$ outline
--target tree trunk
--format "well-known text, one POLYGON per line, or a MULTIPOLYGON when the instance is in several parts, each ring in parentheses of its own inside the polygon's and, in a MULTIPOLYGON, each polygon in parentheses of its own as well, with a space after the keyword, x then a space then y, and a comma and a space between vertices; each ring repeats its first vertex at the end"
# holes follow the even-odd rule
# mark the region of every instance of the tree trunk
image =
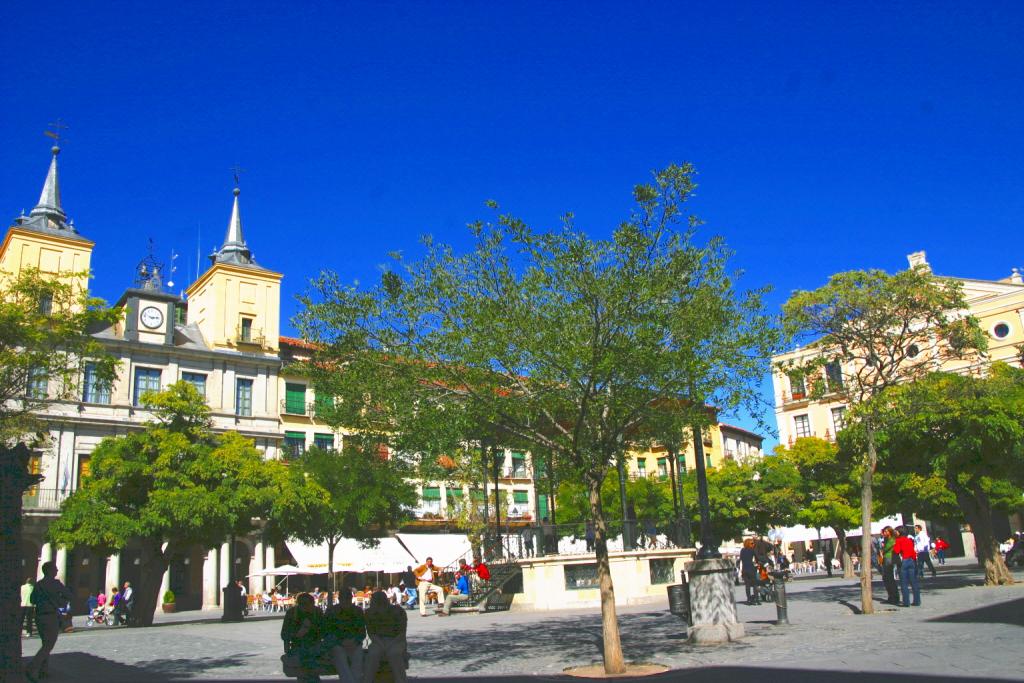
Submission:
POLYGON ((1006 565, 1003 557, 999 550, 992 523, 992 510, 986 494, 981 490, 970 491, 957 483, 950 486, 954 493, 974 534, 979 564, 985 572, 985 585, 1010 585, 1015 583, 1014 577, 1006 565))
POLYGON ((8 449, 0 446, 0 673, 4 674, 3 680, 13 683, 22 681, 22 654, 20 592, 21 583, 27 578, 21 566, 21 556, 22 494, 40 478, 28 473, 29 450, 22 444, 18 444, 14 449, 8 449))
MULTIPOLYGON (((851 579, 856 577, 853 567, 852 558, 847 550, 848 546, 848 541, 845 529, 833 526, 837 539, 836 545, 838 550, 840 562, 843 569, 843 577, 851 579)), ((831 560, 827 563, 831 568, 831 560)))
POLYGON ((129 621, 129 626, 152 626, 156 609, 161 600, 160 591, 163 576, 169 567, 170 545, 164 550, 162 539, 146 539, 142 541, 141 564, 141 574, 139 585, 133 588, 134 598, 134 604, 129 621))
POLYGON ((862 477, 861 508, 861 524, 862 528, 861 543, 861 573, 860 578, 861 592, 862 614, 873 614, 872 573, 872 542, 871 529, 873 498, 873 475, 877 464, 876 437, 873 426, 869 424, 866 429, 867 445, 867 459, 862 477))
POLYGON ((336 583, 334 573, 334 553, 337 542, 334 538, 327 542, 328 548, 328 572, 329 580, 327 604, 329 608, 333 603, 333 591, 334 593, 336 583))
POLYGON ((626 673, 617 618, 613 582, 611 578, 607 543, 607 527, 600 496, 601 481, 596 478, 588 478, 589 499, 591 514, 595 527, 595 545, 601 603, 603 643, 603 661, 606 674, 613 675, 626 673))

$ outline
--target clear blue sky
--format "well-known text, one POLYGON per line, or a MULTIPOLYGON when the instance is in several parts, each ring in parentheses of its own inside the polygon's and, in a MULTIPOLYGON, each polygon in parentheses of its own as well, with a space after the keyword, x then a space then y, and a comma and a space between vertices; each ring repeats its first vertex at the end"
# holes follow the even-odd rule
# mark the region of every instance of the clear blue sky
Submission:
POLYGON ((242 209, 247 240, 261 264, 284 273, 283 315, 295 313, 293 297, 320 267, 368 282, 391 249, 416 254, 418 236, 428 232, 447 242, 466 243, 465 223, 487 215, 481 202, 491 197, 538 227, 551 226, 568 210, 594 235, 606 235, 628 208, 630 186, 668 162, 693 161, 702 185, 691 208, 732 245, 748 286, 774 284, 773 310, 792 289, 816 287, 832 272, 856 268, 903 269, 906 253, 923 248, 939 274, 1001 278, 1023 262, 1018 235, 1024 224, 1024 5, 1017 3, 340 3, 173 3, 15 3, 0 7, 4 46, 0 54, 0 214, 8 221, 35 203, 48 161, 47 123, 61 116, 70 126, 61 156, 64 206, 82 233, 96 241, 94 290, 113 301, 128 284, 151 236, 162 259, 174 248, 183 254, 176 280, 184 284, 194 266, 198 227, 204 257, 223 237, 230 210, 233 163, 244 167, 242 209))

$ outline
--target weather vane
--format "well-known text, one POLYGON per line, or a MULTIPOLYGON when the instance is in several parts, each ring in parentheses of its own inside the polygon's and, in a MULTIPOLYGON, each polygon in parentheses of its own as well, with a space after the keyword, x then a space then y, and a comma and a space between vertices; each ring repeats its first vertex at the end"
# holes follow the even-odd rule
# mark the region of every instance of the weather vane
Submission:
POLYGON ((236 164, 230 168, 233 174, 234 181, 236 188, 240 185, 240 175, 246 171, 242 168, 237 164, 236 164))
POLYGON ((62 130, 68 129, 68 127, 61 118, 57 118, 55 122, 51 122, 49 125, 52 130, 48 130, 44 131, 44 135, 48 136, 54 140, 54 146, 59 146, 62 135, 62 130))

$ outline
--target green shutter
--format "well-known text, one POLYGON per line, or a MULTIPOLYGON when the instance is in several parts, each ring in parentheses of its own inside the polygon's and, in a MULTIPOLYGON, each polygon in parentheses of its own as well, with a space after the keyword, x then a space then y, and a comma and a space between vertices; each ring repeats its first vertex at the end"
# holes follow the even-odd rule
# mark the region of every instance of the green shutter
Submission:
POLYGON ((314 444, 319 448, 327 450, 333 449, 334 445, 334 434, 329 434, 318 433, 314 435, 314 444))
POLYGON ((306 413, 306 388, 304 384, 286 383, 285 413, 291 414, 302 415, 306 413))
POLYGON ((450 488, 446 488, 446 496, 448 500, 460 500, 463 496, 463 491, 460 489, 450 488))
POLYGON ((426 501, 431 500, 429 501, 439 500, 441 499, 439 487, 424 487, 423 489, 422 500, 426 501))
POLYGON ((525 504, 529 502, 529 498, 528 491, 524 490, 513 490, 513 502, 516 504, 525 504))
POLYGON ((539 515, 541 520, 549 516, 548 503, 548 496, 545 494, 537 494, 538 501, 539 515))
POLYGON ((470 491, 470 496, 473 501, 479 501, 481 502, 485 500, 484 490, 480 489, 474 489, 470 491))

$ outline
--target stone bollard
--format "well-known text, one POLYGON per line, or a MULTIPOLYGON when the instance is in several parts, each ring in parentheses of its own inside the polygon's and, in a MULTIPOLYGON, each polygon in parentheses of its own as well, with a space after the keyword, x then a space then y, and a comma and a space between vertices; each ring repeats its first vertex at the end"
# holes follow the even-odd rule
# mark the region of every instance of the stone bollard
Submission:
POLYGON ((784 569, 771 572, 773 579, 776 596, 775 601, 777 612, 777 625, 789 625, 787 606, 787 600, 785 584, 785 579, 788 573, 784 569))
POLYGON ((736 570, 732 561, 725 559, 706 559, 689 562, 684 569, 689 577, 689 587, 691 627, 688 631, 688 641, 692 644, 716 644, 734 641, 745 636, 744 626, 738 620, 736 611, 733 578, 736 570))

